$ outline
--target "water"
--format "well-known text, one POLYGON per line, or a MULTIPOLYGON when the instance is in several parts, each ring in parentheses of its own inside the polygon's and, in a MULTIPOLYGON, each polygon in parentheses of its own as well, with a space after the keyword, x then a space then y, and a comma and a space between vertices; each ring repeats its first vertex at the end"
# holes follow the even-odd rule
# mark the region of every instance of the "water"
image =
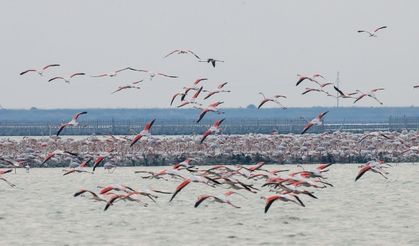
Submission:
POLYGON ((193 183, 179 194, 172 203, 168 203, 170 195, 159 195, 157 204, 150 204, 147 208, 131 202, 118 202, 107 211, 103 211, 104 203, 93 201, 84 197, 73 198, 73 194, 81 188, 96 190, 98 185, 121 183, 137 188, 149 186, 163 190, 174 190, 179 181, 142 180, 133 170, 158 169, 154 168, 118 168, 112 175, 101 169, 94 175, 85 173, 70 175, 63 177, 61 169, 34 169, 28 174, 19 169, 17 174, 9 174, 5 177, 19 187, 14 189, 0 181, 0 245, 183 245, 370 245, 419 245, 419 198, 417 191, 419 187, 419 166, 408 164, 396 165, 389 170, 390 174, 388 181, 377 175, 368 173, 355 184, 354 179, 357 172, 357 165, 334 165, 327 175, 335 187, 316 191, 317 200, 302 196, 306 204, 305 208, 290 204, 279 202, 274 203, 267 214, 263 214, 264 202, 259 196, 269 194, 266 189, 258 194, 242 192, 248 199, 237 196, 230 199, 242 209, 236 209, 220 204, 211 203, 198 208, 192 207, 199 194, 221 194, 224 190, 220 188, 215 189, 201 184, 193 183))

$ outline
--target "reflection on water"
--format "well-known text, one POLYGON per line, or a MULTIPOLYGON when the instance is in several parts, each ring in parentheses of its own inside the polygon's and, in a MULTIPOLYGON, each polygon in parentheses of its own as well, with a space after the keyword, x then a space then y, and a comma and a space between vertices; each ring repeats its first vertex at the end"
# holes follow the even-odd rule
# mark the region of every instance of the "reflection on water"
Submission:
MULTIPOLYGON (((357 172, 357 165, 334 165, 327 175, 335 187, 316 191, 317 200, 304 197, 305 208, 292 204, 275 202, 267 214, 263 214, 264 202, 259 196, 268 194, 267 189, 257 195, 242 191, 246 198, 238 196, 231 199, 242 209, 235 209, 223 204, 208 203, 195 209, 193 206, 198 195, 205 194, 220 195, 220 188, 216 189, 194 183, 181 192, 172 203, 168 203, 170 195, 159 195, 157 203, 144 208, 132 202, 119 202, 104 213, 104 203, 97 202, 84 198, 74 198, 73 194, 81 188, 96 190, 98 186, 116 183, 122 183, 136 188, 149 187, 172 191, 180 181, 170 181, 142 180, 139 175, 133 172, 139 168, 119 168, 112 175, 101 169, 94 175, 86 173, 62 176, 61 169, 34 169, 28 174, 19 169, 17 174, 8 174, 7 178, 18 186, 15 190, 0 182, 0 245, 46 244, 53 245, 185 245, 287 245, 291 244, 308 245, 407 245, 419 245, 419 198, 417 191, 419 187, 419 166, 408 164, 391 168, 388 181, 377 175, 369 173, 355 183, 354 178, 357 172)), ((142 170, 158 168, 141 168, 142 170)))

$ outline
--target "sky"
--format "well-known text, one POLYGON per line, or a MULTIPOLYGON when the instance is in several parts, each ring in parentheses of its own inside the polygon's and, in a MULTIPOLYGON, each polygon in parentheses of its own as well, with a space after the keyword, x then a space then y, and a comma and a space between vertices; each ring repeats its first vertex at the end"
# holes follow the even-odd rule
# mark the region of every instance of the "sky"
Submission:
MULTIPOLYGON (((288 99, 282 99, 283 104, 288 107, 332 106, 336 104, 336 99, 319 94, 301 95, 305 87, 315 87, 314 83, 304 82, 296 88, 297 74, 310 75, 317 73, 322 74, 328 82, 335 82, 337 72, 340 71, 340 89, 350 92, 358 89, 364 91, 379 87, 386 89, 376 95, 387 106, 419 106, 419 89, 413 89, 413 85, 419 84, 419 28, 418 1, 360 0, 299 0, 280 1, 220 0, 139 1, 117 0, 77 0, 65 1, 47 0, 29 1, 15 0, 11 1, 0 1, 0 29, 2 33, 0 40, 0 105, 5 108, 140 108, 169 107, 171 97, 184 86, 192 84, 195 79, 205 77, 204 89, 212 89, 222 82, 228 82, 227 88, 232 93, 214 96, 208 103, 220 100, 224 101, 224 107, 245 107, 250 104, 258 104, 261 100, 260 91, 268 96, 278 94, 286 95, 288 99), (144 73, 126 71, 113 78, 94 78, 87 76, 76 78, 69 84, 60 81, 48 82, 48 78, 80 72, 93 75, 114 71, 127 66, 180 76, 176 79, 157 77, 150 81, 144 73), (216 58, 225 61, 214 68, 188 55, 174 55, 163 58, 169 52, 178 48, 192 50, 203 58, 216 58), (36 74, 18 75, 22 71, 32 68, 40 68, 49 63, 60 63, 60 67, 49 69, 42 78, 36 74), (111 94, 117 87, 144 78, 140 89, 111 94), (364 33, 356 33, 360 29, 372 30, 383 25, 389 26, 377 34, 379 38, 370 38, 364 33)), ((381 106, 368 98, 355 106, 381 106)), ((353 106, 353 99, 341 100, 342 106, 353 106)))

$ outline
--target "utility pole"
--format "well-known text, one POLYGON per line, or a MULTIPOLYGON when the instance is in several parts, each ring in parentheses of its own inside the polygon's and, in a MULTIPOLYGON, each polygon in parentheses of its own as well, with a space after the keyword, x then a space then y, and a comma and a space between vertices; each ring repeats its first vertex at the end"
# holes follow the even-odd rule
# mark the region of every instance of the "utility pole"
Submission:
MULTIPOLYGON (((340 73, 338 70, 337 75, 335 83, 336 87, 340 89, 340 73)), ((339 108, 339 103, 340 95, 337 91, 336 93, 336 107, 339 108)))

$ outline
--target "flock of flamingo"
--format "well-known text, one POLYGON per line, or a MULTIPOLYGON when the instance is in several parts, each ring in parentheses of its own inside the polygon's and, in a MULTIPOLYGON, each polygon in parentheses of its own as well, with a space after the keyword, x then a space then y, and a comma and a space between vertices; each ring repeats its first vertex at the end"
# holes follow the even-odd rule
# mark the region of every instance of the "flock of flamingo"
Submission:
MULTIPOLYGON (((156 172, 145 170, 134 171, 144 179, 154 179, 162 182, 173 180, 178 183, 173 190, 165 191, 150 188, 144 189, 136 189, 123 184, 113 184, 102 187, 98 187, 97 191, 82 189, 75 193, 74 197, 84 196, 93 200, 105 203, 104 210, 108 210, 112 205, 121 200, 134 202, 146 207, 150 203, 156 203, 159 196, 164 195, 169 195, 168 202, 172 202, 193 183, 204 185, 218 190, 217 194, 201 194, 194 203, 194 207, 198 207, 204 203, 211 202, 222 203, 234 208, 241 208, 234 197, 248 198, 243 193, 257 194, 264 189, 270 195, 259 197, 265 200, 264 210, 266 214, 275 201, 290 202, 298 206, 306 207, 303 197, 310 199, 318 199, 316 192, 329 187, 333 187, 325 175, 329 170, 333 162, 320 164, 314 168, 309 170, 300 165, 292 170, 265 168, 263 161, 251 166, 234 165, 230 166, 221 164, 208 167, 201 167, 191 164, 197 161, 193 158, 186 159, 169 167, 156 172)), ((199 110, 196 122, 198 123, 209 113, 223 114, 220 107, 225 101, 219 100, 209 103, 205 103, 207 99, 230 92, 227 82, 222 82, 214 88, 207 89, 208 78, 198 78, 189 85, 186 85, 170 98, 170 106, 174 105, 178 101, 177 107, 190 106, 199 110)), ((365 92, 358 90, 351 92, 346 92, 330 83, 320 74, 313 75, 298 75, 297 86, 304 84, 311 84, 301 93, 305 96, 314 93, 322 93, 326 96, 353 99, 353 103, 370 98, 383 105, 375 94, 385 88, 375 88, 365 92), (335 95, 326 89, 332 88, 336 91, 335 95)), ((79 173, 95 173, 95 169, 104 163, 104 169, 115 170, 116 165, 109 163, 105 163, 105 159, 111 159, 112 148, 100 153, 94 158, 86 157, 82 154, 67 150, 57 149, 47 153, 41 164, 46 164, 55 157, 60 155, 74 157, 80 162, 72 162, 70 166, 64 170, 63 176, 79 173), (90 164, 93 170, 86 170, 90 164)), ((378 174, 387 180, 387 170, 391 165, 379 160, 372 160, 360 166, 354 181, 358 180, 368 172, 378 174)), ((131 67, 127 67, 110 72, 90 76, 94 78, 115 77, 124 72, 146 73, 150 81, 158 76, 175 80, 178 76, 131 67)), ((7 180, 4 176, 13 172, 13 168, 24 167, 29 171, 30 166, 25 164, 25 160, 1 157, 0 162, 5 169, 0 169, 0 179, 10 186, 16 186, 7 180)), ((117 144, 126 144, 128 149, 140 144, 146 138, 152 138, 152 128, 157 118, 148 121, 140 132, 131 138, 127 138, 117 144)), ((164 59, 174 55, 189 55, 199 62, 208 63, 213 67, 225 61, 212 58, 202 59, 195 52, 190 50, 176 49, 165 55, 164 59)), ((225 119, 221 117, 201 135, 197 141, 199 145, 204 145, 210 135, 217 135, 221 130, 221 126, 225 119)), ((286 110, 281 100, 287 99, 286 95, 279 95, 265 96, 264 92, 259 92, 262 98, 258 105, 258 109, 269 103, 274 103, 286 110)), ((59 125, 56 137, 65 132, 65 128, 79 126, 79 119, 88 112, 84 111, 76 113, 68 122, 59 125)), ((307 123, 301 131, 301 135, 306 133, 314 126, 321 126, 328 111, 320 113, 307 123)), ((30 69, 23 71, 20 75, 38 74, 44 76, 51 71, 58 68, 61 64, 51 64, 38 69, 30 69)), ((49 83, 61 81, 68 83, 73 80, 88 75, 83 72, 77 72, 69 75, 53 76, 48 80, 49 83)), ((378 139, 396 139, 381 132, 364 134, 359 141, 360 143, 371 137, 378 139)), ((131 89, 140 89, 139 84, 144 83, 144 79, 116 88, 112 94, 131 89)), ((377 37, 377 33, 388 26, 383 26, 371 31, 359 30, 358 33, 365 33, 372 37, 377 37)), ((408 146, 407 151, 418 151, 418 146, 408 146)), ((413 88, 419 88, 419 85, 414 85, 413 88)), ((58 141, 59 137, 53 140, 58 141)))

